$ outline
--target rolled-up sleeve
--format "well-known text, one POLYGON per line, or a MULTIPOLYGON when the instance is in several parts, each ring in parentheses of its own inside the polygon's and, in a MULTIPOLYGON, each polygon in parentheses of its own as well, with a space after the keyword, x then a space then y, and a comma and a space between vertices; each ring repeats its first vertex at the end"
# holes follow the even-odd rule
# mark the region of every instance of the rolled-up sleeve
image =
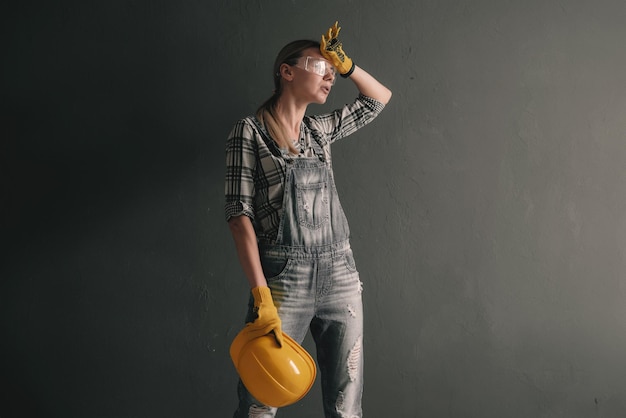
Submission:
POLYGON ((251 127, 241 119, 233 128, 227 140, 226 153, 225 198, 225 218, 227 221, 234 216, 244 215, 254 220, 255 216, 253 201, 255 193, 255 184, 254 180, 258 154, 251 127))
POLYGON ((331 143, 339 139, 347 136, 355 132, 372 121, 381 113, 385 106, 383 103, 362 94, 360 94, 354 101, 331 113, 322 115, 313 116, 312 118, 316 123, 317 129, 325 133, 331 143))

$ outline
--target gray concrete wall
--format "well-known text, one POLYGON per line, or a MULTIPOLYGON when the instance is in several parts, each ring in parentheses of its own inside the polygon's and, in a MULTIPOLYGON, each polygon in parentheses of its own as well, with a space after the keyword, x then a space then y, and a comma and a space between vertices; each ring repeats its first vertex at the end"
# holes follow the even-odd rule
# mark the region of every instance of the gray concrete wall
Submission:
MULTIPOLYGON (((235 120, 248 114, 271 93, 271 65, 278 48, 294 38, 315 38, 338 18, 346 52, 394 91, 392 102, 377 121, 335 147, 336 178, 353 233, 353 249, 365 286, 367 368, 364 406, 367 417, 626 417, 626 48, 626 3, 620 0, 522 1, 231 1, 23 2, 3 11, 2 106, 2 212, 0 417, 226 417, 234 409, 236 377, 227 348, 242 324, 247 289, 222 213, 224 139, 235 120)), ((305 400, 283 411, 282 417, 321 417, 320 391, 317 385, 305 400)), ((352 99, 356 92, 350 82, 339 80, 327 106, 310 107, 319 113, 352 99)))

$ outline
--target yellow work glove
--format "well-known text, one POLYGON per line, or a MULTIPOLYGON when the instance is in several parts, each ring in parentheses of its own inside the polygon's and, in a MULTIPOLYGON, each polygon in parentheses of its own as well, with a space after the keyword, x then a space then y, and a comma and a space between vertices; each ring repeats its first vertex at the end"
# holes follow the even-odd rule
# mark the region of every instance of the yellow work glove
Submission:
POLYGON ((246 324, 244 329, 246 334, 250 340, 266 335, 273 332, 278 345, 282 347, 283 337, 282 338, 281 321, 275 308, 269 287, 263 286, 259 286, 252 289, 252 293, 254 300, 254 313, 258 316, 251 322, 246 324))
POLYGON ((329 29, 327 34, 321 36, 320 51, 323 57, 332 63, 341 76, 345 78, 351 75, 354 70, 355 66, 352 60, 343 52, 342 44, 337 38, 341 28, 338 26, 338 22, 335 22, 334 26, 329 29))

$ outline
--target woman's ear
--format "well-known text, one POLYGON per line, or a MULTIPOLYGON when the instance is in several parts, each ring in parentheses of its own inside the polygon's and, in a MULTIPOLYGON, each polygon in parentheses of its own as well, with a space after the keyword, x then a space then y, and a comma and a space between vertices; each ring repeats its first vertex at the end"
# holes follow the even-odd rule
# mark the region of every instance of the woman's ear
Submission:
POLYGON ((287 81, 292 81, 294 75, 293 70, 290 65, 289 65, 285 63, 281 64, 279 72, 282 78, 283 78, 287 81))

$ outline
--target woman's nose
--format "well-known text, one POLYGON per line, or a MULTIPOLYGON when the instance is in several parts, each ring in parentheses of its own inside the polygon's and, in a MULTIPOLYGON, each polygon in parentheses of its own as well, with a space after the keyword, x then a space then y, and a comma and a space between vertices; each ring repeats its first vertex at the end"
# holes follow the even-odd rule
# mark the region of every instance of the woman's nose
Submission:
POLYGON ((336 78, 334 71, 327 71, 324 78, 326 80, 330 80, 334 86, 335 80, 335 76, 336 78))

